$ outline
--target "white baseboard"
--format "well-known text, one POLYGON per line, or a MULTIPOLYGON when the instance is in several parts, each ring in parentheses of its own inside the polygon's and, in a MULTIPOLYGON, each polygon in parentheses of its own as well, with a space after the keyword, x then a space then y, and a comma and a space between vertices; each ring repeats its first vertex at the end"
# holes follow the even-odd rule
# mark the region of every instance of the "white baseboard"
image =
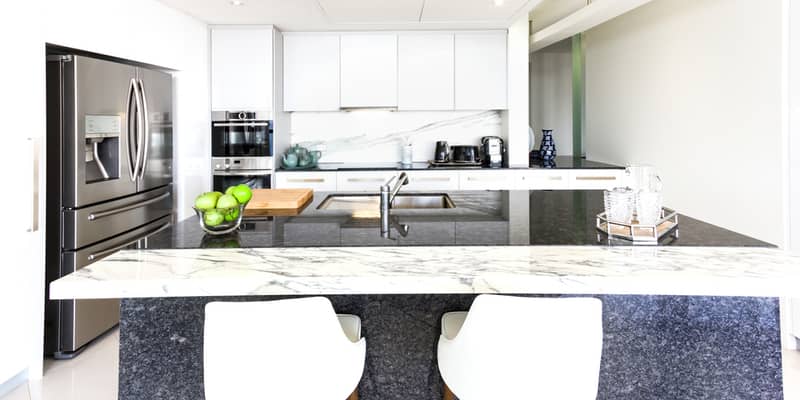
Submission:
POLYGON ((0 383, 0 399, 4 396, 21 385, 26 383, 28 380, 28 373, 27 368, 5 382, 0 383))

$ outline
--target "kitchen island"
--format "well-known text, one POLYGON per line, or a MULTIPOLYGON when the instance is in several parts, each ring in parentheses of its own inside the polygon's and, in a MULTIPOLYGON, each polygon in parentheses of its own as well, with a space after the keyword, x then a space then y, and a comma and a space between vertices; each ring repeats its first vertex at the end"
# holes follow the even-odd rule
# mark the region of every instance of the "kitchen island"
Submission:
POLYGON ((361 399, 441 399, 441 384, 435 360, 440 316, 447 311, 466 310, 477 293, 497 293, 542 296, 578 295, 599 297, 604 303, 604 343, 598 399, 671 399, 782 399, 780 341, 777 297, 793 294, 800 279, 800 261, 762 242, 682 215, 678 233, 665 238, 656 247, 635 247, 609 241, 594 229, 594 216, 602 209, 602 192, 554 192, 450 192, 455 208, 438 210, 396 210, 392 238, 383 238, 374 218, 355 218, 352 212, 317 209, 329 194, 316 192, 313 202, 298 216, 248 222, 238 234, 216 239, 204 235, 192 218, 149 238, 145 249, 124 251, 51 284, 52 298, 121 298, 120 399, 202 399, 202 325, 204 304, 216 300, 258 300, 313 295, 329 296, 337 312, 359 314, 367 342, 367 362, 360 388, 361 399))

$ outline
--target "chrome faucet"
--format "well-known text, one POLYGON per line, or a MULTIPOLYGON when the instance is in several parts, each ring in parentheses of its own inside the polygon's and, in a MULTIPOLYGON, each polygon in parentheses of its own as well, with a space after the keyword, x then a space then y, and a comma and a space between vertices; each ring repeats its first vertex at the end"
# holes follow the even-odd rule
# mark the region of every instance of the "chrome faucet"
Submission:
POLYGON ((409 182, 406 172, 402 172, 402 173, 389 179, 385 184, 380 187, 380 204, 381 226, 381 235, 387 238, 391 229, 392 222, 396 225, 398 224, 394 221, 390 220, 390 212, 392 205, 392 203, 403 185, 407 185, 409 182))

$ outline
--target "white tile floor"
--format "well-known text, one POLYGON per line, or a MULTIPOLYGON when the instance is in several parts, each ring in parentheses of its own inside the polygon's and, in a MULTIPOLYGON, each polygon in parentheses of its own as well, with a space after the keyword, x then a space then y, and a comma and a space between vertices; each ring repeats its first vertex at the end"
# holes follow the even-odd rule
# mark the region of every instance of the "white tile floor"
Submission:
POLYGON ((100 338, 75 359, 58 361, 49 359, 45 361, 43 379, 27 385, 22 385, 4 397, 0 400, 113 400, 117 398, 119 330, 115 329, 100 338))
MULTIPOLYGON (((76 359, 65 361, 46 360, 43 380, 27 385, 23 385, 0 399, 1 400, 115 400, 117 395, 118 355, 119 332, 115 329, 101 338, 76 359)), ((800 400, 800 351, 785 350, 783 354, 784 379, 785 385, 784 400, 800 400)))

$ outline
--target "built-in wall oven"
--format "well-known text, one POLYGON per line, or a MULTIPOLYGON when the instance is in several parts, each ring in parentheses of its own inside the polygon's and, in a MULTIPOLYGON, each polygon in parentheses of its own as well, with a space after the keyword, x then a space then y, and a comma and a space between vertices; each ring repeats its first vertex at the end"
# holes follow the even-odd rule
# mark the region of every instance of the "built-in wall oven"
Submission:
POLYGON ((212 142, 213 190, 218 191, 224 191, 227 187, 243 183, 255 189, 270 188, 274 169, 273 152, 273 125, 268 116, 268 112, 251 111, 212 112, 212 142))

